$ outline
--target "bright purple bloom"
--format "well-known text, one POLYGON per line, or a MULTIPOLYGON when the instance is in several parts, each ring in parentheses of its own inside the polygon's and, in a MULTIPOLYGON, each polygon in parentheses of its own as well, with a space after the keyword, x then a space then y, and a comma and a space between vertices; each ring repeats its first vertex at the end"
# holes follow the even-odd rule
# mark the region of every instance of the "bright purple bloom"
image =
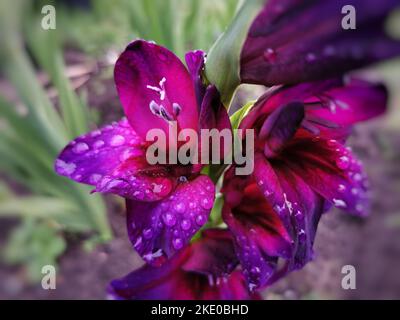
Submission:
MULTIPOLYGON (((214 201, 215 191, 214 184, 208 176, 200 174, 201 165, 183 165, 179 164, 161 165, 150 165, 146 159, 146 149, 150 143, 145 141, 148 130, 156 128, 163 130, 168 138, 170 122, 176 121, 179 130, 187 128, 198 130, 205 127, 230 128, 230 123, 226 112, 219 100, 219 94, 213 85, 205 87, 199 79, 204 65, 204 53, 200 51, 188 53, 186 57, 190 73, 174 54, 165 48, 142 40, 131 42, 115 64, 115 81, 118 93, 127 118, 77 138, 63 150, 56 161, 55 169, 60 174, 79 182, 95 186, 94 192, 113 193, 127 198, 128 214, 128 230, 130 238, 136 250, 149 263, 160 264, 184 247, 192 237, 207 221, 214 201)), ((169 149, 167 144, 166 153, 177 151, 169 149)), ((176 141, 171 148, 178 148, 176 141)))
POLYGON ((242 82, 268 85, 285 84, 292 84, 329 78, 360 67, 395 56, 400 54, 400 41, 391 38, 385 30, 385 20, 395 7, 400 7, 399 0, 337 0, 333 1, 319 0, 269 0, 251 25, 247 38, 241 52, 240 73, 242 82), (342 19, 346 16, 342 12, 342 8, 351 4, 355 9, 355 15, 356 29, 342 29, 342 19))
POLYGON ((366 176, 359 161, 343 144, 349 133, 352 124, 379 115, 386 110, 387 94, 383 86, 370 84, 359 80, 353 80, 346 84, 339 80, 332 80, 314 83, 307 83, 290 87, 274 87, 258 100, 239 126, 243 129, 251 128, 255 129, 255 167, 252 176, 235 176, 233 167, 225 174, 223 191, 225 198, 223 213, 224 220, 234 235, 236 251, 250 287, 258 287, 268 284, 281 275, 291 270, 300 268, 313 257, 312 247, 320 215, 332 205, 357 215, 365 215, 368 210, 366 176), (278 257, 287 261, 282 269, 277 270, 278 257))
POLYGON ((219 229, 210 229, 203 232, 202 239, 188 246, 160 267, 146 265, 122 278, 111 282, 108 292, 114 299, 155 299, 190 300, 227 299, 231 300, 260 299, 259 295, 249 292, 244 278, 239 271, 233 271, 237 264, 229 232, 219 229))

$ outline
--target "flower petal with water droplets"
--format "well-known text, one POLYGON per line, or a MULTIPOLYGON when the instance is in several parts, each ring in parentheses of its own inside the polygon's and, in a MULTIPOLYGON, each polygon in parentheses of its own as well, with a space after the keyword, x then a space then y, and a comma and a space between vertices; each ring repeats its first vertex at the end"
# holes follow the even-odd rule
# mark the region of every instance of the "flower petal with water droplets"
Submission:
POLYGON ((175 178, 170 177, 164 168, 155 166, 151 167, 146 163, 144 144, 125 119, 91 132, 75 139, 65 147, 55 162, 55 169, 57 173, 79 182, 95 186, 95 192, 113 193, 127 198, 146 201, 158 200, 169 194, 173 187, 175 178))
POLYGON ((209 215, 214 202, 215 190, 214 184, 208 176, 201 175, 192 180, 185 182, 180 182, 172 193, 168 196, 160 201, 154 202, 144 202, 127 200, 127 225, 129 238, 137 252, 149 263, 159 265, 186 246, 194 235, 208 220, 209 215))
POLYGON ((198 131, 198 114, 194 86, 188 71, 180 60, 169 50, 155 44, 141 40, 136 40, 127 46, 116 62, 114 74, 117 90, 126 115, 133 129, 144 139, 150 129, 161 129, 165 132, 168 140, 169 121, 176 120, 180 129, 190 128, 198 131), (173 106, 179 106, 179 114, 176 112, 177 108, 173 106))

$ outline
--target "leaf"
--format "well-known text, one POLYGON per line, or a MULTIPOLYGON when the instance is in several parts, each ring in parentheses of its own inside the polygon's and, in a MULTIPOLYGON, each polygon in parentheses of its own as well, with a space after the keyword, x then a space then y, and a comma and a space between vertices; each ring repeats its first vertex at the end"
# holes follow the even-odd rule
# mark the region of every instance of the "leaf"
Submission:
POLYGON ((228 109, 233 95, 240 82, 240 56, 241 50, 247 35, 248 30, 255 16, 261 9, 266 0, 248 0, 244 1, 233 21, 225 32, 219 37, 210 50, 205 67, 205 73, 208 81, 216 86, 220 92, 222 101, 228 109))
POLYGON ((253 106, 255 102, 256 101, 250 101, 241 108, 234 113, 230 118, 232 129, 238 129, 240 124, 243 119, 249 112, 253 106))

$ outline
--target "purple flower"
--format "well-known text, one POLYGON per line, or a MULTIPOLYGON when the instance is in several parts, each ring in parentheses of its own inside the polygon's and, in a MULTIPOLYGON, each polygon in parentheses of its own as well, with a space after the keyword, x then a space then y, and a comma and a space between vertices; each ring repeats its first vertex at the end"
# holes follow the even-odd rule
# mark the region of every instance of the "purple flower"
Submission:
MULTIPOLYGON (((200 51, 188 53, 186 57, 190 73, 173 53, 163 47, 141 40, 130 43, 115 64, 115 81, 118 93, 127 118, 77 138, 67 145, 56 161, 55 168, 58 173, 76 181, 95 186, 94 192, 114 193, 127 199, 128 213, 127 217, 129 237, 138 253, 149 263, 160 264, 184 247, 192 237, 207 221, 214 201, 215 189, 214 184, 208 176, 200 174, 201 165, 161 164, 150 165, 146 158, 146 151, 150 143, 146 141, 146 136, 150 129, 162 129, 168 140, 171 121, 176 121, 178 131, 187 128, 195 130, 211 127, 230 128, 230 122, 225 110, 220 103, 218 92, 213 85, 204 86, 200 77, 204 64, 204 53, 200 51)), ((176 152, 178 147, 177 143, 165 146, 165 153, 176 152)))
POLYGON ((332 80, 285 87, 273 87, 259 99, 240 125, 242 129, 255 128, 255 163, 253 175, 247 176, 234 176, 234 166, 228 170, 224 178, 223 191, 225 198, 222 217, 234 235, 236 252, 251 288, 260 287, 272 282, 289 271, 300 268, 313 257, 312 247, 319 218, 332 205, 357 215, 364 215, 368 212, 367 191, 367 180, 361 164, 352 153, 343 144, 349 133, 352 124, 382 114, 386 109, 387 95, 384 86, 371 84, 358 80, 353 80, 345 84, 340 80, 332 80), (287 261, 282 268, 277 269, 279 257, 287 261))
POLYGON ((137 299, 186 300, 227 299, 231 300, 260 299, 259 294, 249 293, 244 279, 240 272, 234 270, 237 264, 233 248, 232 241, 228 232, 220 229, 210 229, 203 232, 202 239, 188 246, 160 267, 146 265, 122 278, 111 282, 108 292, 115 299, 137 299))
POLYGON ((371 0, 337 0, 333 1, 319 0, 309 0, 305 1, 293 0, 271 0, 266 2, 262 10, 252 23, 241 52, 240 61, 240 76, 242 82, 268 85, 285 84, 291 84, 328 78, 400 54, 400 41, 390 38, 385 29, 385 21, 392 10, 400 5, 398 0, 383 0, 379 1, 371 0), (341 24, 347 12, 342 13, 342 8, 351 4, 355 10, 355 29, 344 29, 341 24))

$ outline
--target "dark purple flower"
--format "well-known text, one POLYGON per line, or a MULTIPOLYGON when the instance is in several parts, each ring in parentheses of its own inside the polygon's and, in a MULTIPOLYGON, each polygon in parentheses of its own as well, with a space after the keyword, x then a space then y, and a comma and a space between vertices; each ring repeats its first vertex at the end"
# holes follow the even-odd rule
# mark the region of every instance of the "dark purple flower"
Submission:
POLYGON ((319 0, 269 0, 252 23, 241 52, 240 63, 240 76, 242 82, 268 85, 285 84, 291 84, 328 78, 400 54, 400 41, 390 38, 385 29, 385 21, 392 10, 400 5, 399 0, 337 0, 333 1, 319 0), (355 10, 355 29, 343 29, 341 20, 346 16, 342 12, 342 8, 351 4, 355 10))
MULTIPOLYGON (((219 100, 219 92, 212 86, 205 87, 200 80, 200 74, 204 65, 204 53, 198 51, 186 54, 190 73, 177 57, 167 49, 149 42, 139 40, 131 43, 121 55, 116 63, 115 70, 115 81, 118 93, 127 118, 77 138, 66 146, 56 161, 55 168, 58 173, 76 181, 95 186, 94 192, 113 193, 126 198, 128 207, 128 232, 134 247, 145 260, 150 263, 160 264, 188 243, 194 234, 206 223, 214 201, 215 189, 214 184, 208 176, 200 174, 201 165, 161 164, 150 165, 146 158, 146 150, 150 143, 145 140, 149 129, 163 129, 168 140, 171 121, 176 121, 178 131, 187 128, 197 130, 207 127, 230 128, 229 119, 219 100)), ((170 147, 167 143, 165 153, 176 151, 178 147, 176 140, 170 147)))
POLYGON ((188 246, 160 267, 146 265, 122 278, 111 282, 108 292, 115 299, 131 299, 192 300, 227 299, 231 300, 258 299, 258 294, 250 293, 247 288, 245 281, 240 272, 234 271, 237 261, 234 253, 232 241, 228 232, 220 229, 210 229, 204 232, 201 239, 188 246))
POLYGON ((259 287, 274 281, 279 275, 301 267, 313 257, 312 247, 320 215, 332 205, 357 215, 364 215, 368 212, 367 191, 367 180, 361 164, 351 152, 343 144, 349 133, 352 124, 358 121, 365 120, 383 113, 386 107, 387 95, 385 88, 380 85, 372 85, 359 80, 353 80, 346 84, 339 80, 331 80, 288 87, 274 87, 258 100, 239 126, 243 129, 253 128, 255 132, 255 165, 253 174, 249 176, 234 176, 234 166, 228 170, 224 178, 223 192, 225 196, 223 215, 224 220, 235 237, 235 248, 250 287, 259 287), (287 261, 283 268, 278 270, 277 265, 279 257, 287 261))

